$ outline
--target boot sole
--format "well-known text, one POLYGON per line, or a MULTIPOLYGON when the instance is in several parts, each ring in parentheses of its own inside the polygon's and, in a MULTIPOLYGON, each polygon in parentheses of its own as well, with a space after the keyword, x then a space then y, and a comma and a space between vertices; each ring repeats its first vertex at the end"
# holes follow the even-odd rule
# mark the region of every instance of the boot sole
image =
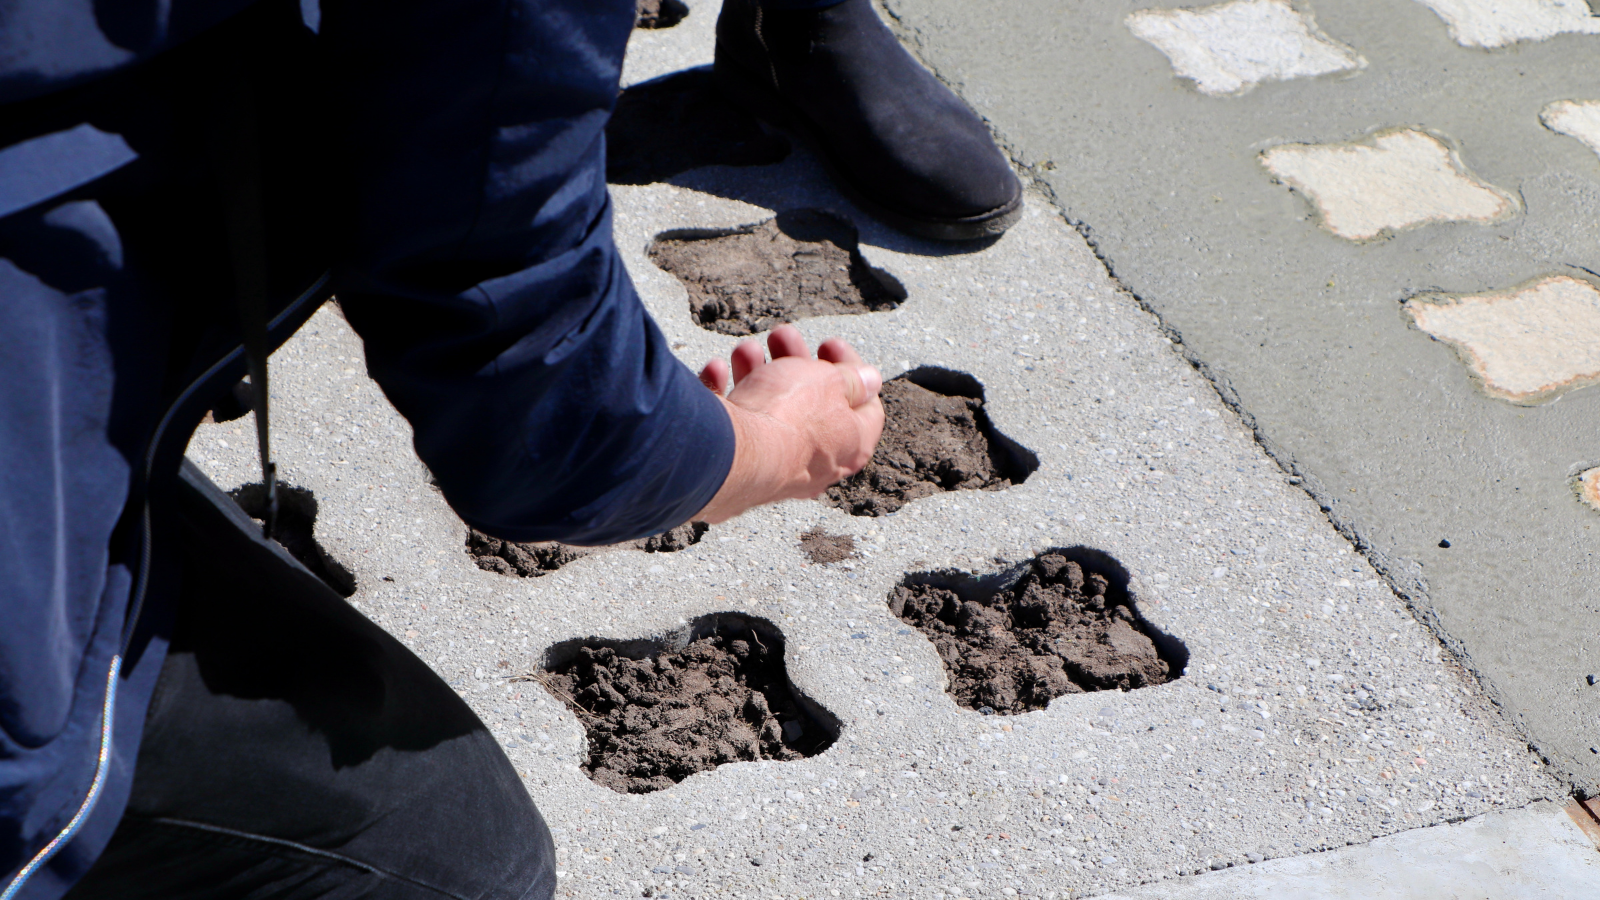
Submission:
POLYGON ((731 100, 762 120, 795 134, 822 160, 828 173, 850 199, 870 214, 900 231, 919 237, 952 242, 980 240, 999 236, 1020 219, 1023 209, 1023 191, 1005 205, 972 217, 952 219, 917 216, 898 211, 875 199, 849 176, 846 170, 833 159, 808 118, 774 90, 763 85, 757 77, 719 55, 715 59, 713 70, 717 87, 731 100))

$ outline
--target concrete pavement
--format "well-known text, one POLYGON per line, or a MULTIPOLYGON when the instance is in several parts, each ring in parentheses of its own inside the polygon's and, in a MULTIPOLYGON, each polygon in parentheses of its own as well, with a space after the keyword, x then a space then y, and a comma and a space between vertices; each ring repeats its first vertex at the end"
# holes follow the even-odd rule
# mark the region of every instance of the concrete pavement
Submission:
MULTIPOLYGON (((617 240, 646 305, 686 363, 726 353, 735 342, 692 321, 683 285, 648 261, 647 244, 665 230, 734 228, 798 206, 831 208, 857 223, 866 260, 897 278, 909 295, 896 311, 802 321, 808 339, 841 334, 892 375, 928 364, 970 373, 982 384, 994 425, 1040 457, 1036 473, 1007 490, 938 494, 881 519, 856 518, 816 502, 786 503, 713 528, 701 542, 677 553, 616 552, 583 558, 545 577, 527 579, 481 571, 466 553, 466 533, 410 451, 408 428, 365 375, 359 339, 330 307, 274 356, 275 439, 283 479, 316 493, 318 541, 356 576, 355 606, 406 643, 459 690, 500 740, 557 835, 563 897, 1077 897, 1120 891, 1175 897, 1235 877, 1284 891, 1330 868, 1371 887, 1428 854, 1542 868, 1564 897, 1593 867, 1572 827, 1553 823, 1564 787, 1371 564, 1355 550, 1190 363, 1198 351, 1129 294, 1043 194, 1003 240, 966 251, 904 239, 852 208, 802 149, 777 166, 690 169, 664 183, 615 188, 617 240), (721 610, 760 615, 785 633, 794 684, 844 723, 838 743, 809 760, 728 764, 651 795, 621 795, 592 783, 577 767, 588 752, 583 726, 561 701, 521 675, 538 669, 550 647, 573 638, 655 638, 721 610), (932 645, 889 613, 883 599, 907 573, 948 568, 989 575, 1062 545, 1101 549, 1125 567, 1141 614, 1184 646, 1189 667, 1174 683, 1132 691, 1066 695, 1038 712, 996 718, 956 706, 932 645), (853 536, 862 558, 824 567, 802 557, 797 538, 813 526, 853 536)), ((626 83, 709 63, 714 3, 700 3, 679 27, 634 36, 626 83)), ((250 418, 202 427, 189 455, 225 488, 256 479, 250 418)), ((996 24, 1007 5, 981 16, 967 3, 968 28, 996 24)), ((1430 884, 1448 888, 1459 872, 1447 864, 1430 884)), ((1241 83, 1264 69, 1232 66, 1241 83)))
POLYGON ((1585 681, 1600 670, 1600 518, 1579 499, 1578 477, 1600 464, 1600 389, 1579 389, 1600 375, 1600 169, 1585 104, 1600 97, 1600 38, 1583 3, 1254 2, 1179 14, 1151 2, 892 0, 887 5, 924 59, 984 113, 1129 290, 1154 312, 1271 452, 1484 684, 1507 715, 1577 789, 1600 791, 1600 692, 1585 681), (1457 305, 1462 295, 1515 295, 1550 279, 1570 280, 1579 305, 1544 314, 1540 303, 1487 325, 1488 346, 1436 340, 1415 321, 1416 304, 1457 305), (1477 363, 1498 353, 1531 366, 1531 393, 1495 391, 1477 363), (1283 15, 1238 11, 1271 6, 1283 15))

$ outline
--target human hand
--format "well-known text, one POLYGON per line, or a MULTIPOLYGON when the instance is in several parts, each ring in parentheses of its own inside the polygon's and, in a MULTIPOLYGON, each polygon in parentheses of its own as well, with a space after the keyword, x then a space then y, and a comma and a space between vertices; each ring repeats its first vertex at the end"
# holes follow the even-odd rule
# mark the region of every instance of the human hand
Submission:
POLYGON ((883 379, 877 369, 864 363, 847 343, 836 338, 821 343, 813 359, 798 328, 784 324, 769 334, 770 363, 757 340, 742 341, 733 351, 730 364, 720 359, 709 362, 699 374, 703 383, 721 397, 733 421, 736 437, 735 459, 721 490, 695 519, 714 523, 730 519, 753 507, 787 499, 811 498, 857 471, 871 458, 883 426, 883 410, 878 394, 883 379))

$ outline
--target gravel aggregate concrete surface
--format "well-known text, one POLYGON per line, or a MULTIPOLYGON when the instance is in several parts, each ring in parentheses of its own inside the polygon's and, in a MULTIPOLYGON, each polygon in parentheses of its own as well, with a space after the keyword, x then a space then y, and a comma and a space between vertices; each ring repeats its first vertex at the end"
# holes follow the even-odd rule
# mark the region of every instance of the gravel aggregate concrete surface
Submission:
MULTIPOLYGON (((797 207, 832 208, 859 226, 863 255, 903 283, 909 297, 894 311, 799 321, 809 341, 839 334, 891 377, 918 366, 946 367, 979 380, 993 425, 1039 457, 1040 467, 1021 485, 924 497, 883 518, 854 517, 818 501, 786 502, 711 528, 702 541, 676 553, 613 552, 588 556, 536 580, 481 571, 466 551, 467 528, 449 509, 410 448, 409 429, 365 373, 361 344, 333 306, 321 310, 273 359, 274 442, 281 479, 314 492, 320 546, 355 575, 354 605, 413 649, 463 695, 501 741, 556 835, 562 897, 1074 897, 1355 843, 1562 796, 1561 787, 1465 672, 1272 460, 1133 298, 1121 292, 1080 236, 1038 195, 1010 233, 986 247, 954 247, 906 239, 864 216, 831 187, 817 162, 798 146, 783 164, 691 170, 665 183, 614 188, 617 240, 644 300, 681 358, 694 367, 738 342, 695 325, 683 286, 644 255, 653 236, 671 229, 736 227, 797 207), (843 723, 839 739, 821 755, 795 762, 729 763, 652 794, 619 794, 587 779, 585 731, 566 706, 530 679, 552 645, 575 638, 659 638, 710 612, 760 615, 782 631, 793 684, 843 723), (996 574, 1052 547, 1092 547, 1119 561, 1142 618, 1183 645, 1188 667, 1171 683, 1132 691, 1071 694, 1028 714, 990 717, 954 704, 933 645, 890 613, 885 599, 907 573, 947 569, 996 574), (799 536, 816 527, 853 538, 857 558, 810 564, 799 536)), ((714 3, 696 3, 682 25, 634 35, 626 82, 711 62, 714 3)), ((257 480, 252 417, 200 427, 188 455, 225 489, 257 480)))

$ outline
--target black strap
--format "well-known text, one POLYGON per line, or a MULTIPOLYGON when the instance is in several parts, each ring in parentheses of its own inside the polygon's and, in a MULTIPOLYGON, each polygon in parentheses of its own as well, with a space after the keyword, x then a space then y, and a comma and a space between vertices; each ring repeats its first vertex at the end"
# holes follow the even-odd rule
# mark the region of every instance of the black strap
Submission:
POLYGON ((274 536, 278 509, 275 469, 270 450, 269 421, 267 257, 262 209, 261 173, 253 66, 246 59, 236 61, 236 92, 223 104, 222 119, 223 187, 239 320, 248 368, 266 501, 263 531, 268 538, 274 536))

